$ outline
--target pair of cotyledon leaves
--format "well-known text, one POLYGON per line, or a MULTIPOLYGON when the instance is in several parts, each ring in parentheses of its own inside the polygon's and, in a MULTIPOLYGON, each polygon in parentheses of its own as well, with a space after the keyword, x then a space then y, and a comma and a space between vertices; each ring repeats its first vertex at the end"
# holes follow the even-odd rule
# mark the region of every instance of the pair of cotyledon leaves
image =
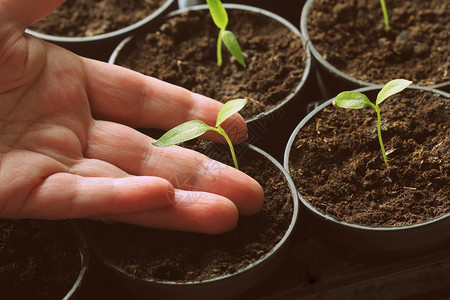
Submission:
POLYGON ((377 106, 389 97, 401 91, 411 84, 413 82, 403 79, 394 79, 385 84, 378 94, 376 100, 375 105, 369 100, 367 96, 361 93, 352 91, 343 92, 337 95, 333 103, 340 107, 352 109, 358 109, 363 108, 369 106, 377 106))
POLYGON ((241 110, 247 103, 247 99, 235 99, 227 102, 222 106, 217 116, 215 127, 209 126, 204 122, 200 120, 196 120, 188 121, 184 123, 173 128, 164 134, 160 139, 153 143, 154 146, 164 147, 173 145, 181 143, 195 138, 200 136, 208 131, 215 131, 220 133, 225 132, 221 129, 220 125, 226 120, 234 114, 241 110))

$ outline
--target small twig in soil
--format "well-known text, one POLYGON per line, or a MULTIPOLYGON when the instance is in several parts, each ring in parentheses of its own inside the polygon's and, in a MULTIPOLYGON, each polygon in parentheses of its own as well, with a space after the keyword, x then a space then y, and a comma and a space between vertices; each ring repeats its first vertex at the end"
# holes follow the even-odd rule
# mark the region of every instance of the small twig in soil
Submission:
POLYGON ((412 190, 417 190, 417 188, 404 186, 403 188, 405 189, 412 190))
POLYGON ((263 107, 265 105, 259 101, 256 100, 251 98, 247 98, 250 102, 251 100, 251 102, 263 107))

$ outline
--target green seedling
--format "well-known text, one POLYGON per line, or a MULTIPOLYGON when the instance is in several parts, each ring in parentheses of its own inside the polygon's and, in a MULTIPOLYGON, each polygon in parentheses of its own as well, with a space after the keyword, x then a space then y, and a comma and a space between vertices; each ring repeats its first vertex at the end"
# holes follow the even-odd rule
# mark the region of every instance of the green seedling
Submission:
POLYGON ((234 99, 225 103, 220 110, 217 116, 215 127, 210 126, 200 120, 192 120, 179 125, 166 132, 160 139, 152 144, 159 147, 165 147, 181 143, 198 137, 208 131, 213 131, 217 132, 223 136, 228 144, 233 160, 236 169, 239 169, 233 145, 229 137, 220 125, 231 116, 241 110, 247 104, 247 99, 234 99))
POLYGON ((230 31, 226 30, 228 23, 228 16, 226 11, 220 0, 206 0, 213 20, 216 26, 220 29, 217 42, 217 65, 220 67, 222 64, 222 40, 230 52, 235 58, 242 66, 247 67, 239 44, 234 34, 230 31))
POLYGON ((385 2, 384 0, 380 0, 380 2, 383 14, 385 26, 385 30, 387 33, 390 29, 389 19, 385 2))
POLYGON ((375 110, 377 114, 377 127, 378 137, 384 161, 386 166, 388 166, 387 158, 381 134, 381 117, 379 105, 380 104, 389 97, 403 90, 413 82, 407 80, 401 79, 395 79, 385 84, 378 94, 376 100, 375 105, 370 101, 367 96, 363 94, 358 92, 348 91, 338 94, 333 102, 333 105, 345 108, 352 109, 360 109, 365 107, 372 106, 375 110))

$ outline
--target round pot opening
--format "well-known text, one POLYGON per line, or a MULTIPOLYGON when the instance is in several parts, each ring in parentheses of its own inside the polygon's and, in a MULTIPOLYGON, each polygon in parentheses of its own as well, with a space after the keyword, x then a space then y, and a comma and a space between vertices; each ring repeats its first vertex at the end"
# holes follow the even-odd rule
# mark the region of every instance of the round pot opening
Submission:
MULTIPOLYGON (((450 236, 447 229, 450 224, 450 213, 445 213, 431 220, 420 221, 413 224, 398 226, 374 226, 362 225, 355 223, 350 223, 336 218, 319 209, 306 200, 304 196, 299 192, 299 197, 302 206, 314 231, 325 241, 335 245, 339 245, 347 250, 358 250, 362 253, 375 254, 400 252, 405 253, 414 253, 428 250, 439 246, 449 240, 450 236)), ((294 144, 300 132, 326 108, 332 104, 333 98, 323 103, 303 119, 292 133, 285 149, 284 162, 285 168, 289 171, 295 183, 297 175, 292 175, 292 159, 294 144)), ((444 98, 450 98, 450 94, 438 90, 414 86, 406 90, 431 92, 444 98)), ((369 93, 373 96, 380 90, 382 86, 374 86, 354 90, 364 94, 369 93)), ((325 127, 320 127, 316 130, 322 132, 325 127)), ((326 139, 325 134, 320 137, 326 139)), ((304 152, 310 152, 310 150, 305 149, 304 152)), ((327 122, 320 118, 322 123, 327 122)), ((300 143, 296 147, 302 147, 300 143)), ((327 182, 332 179, 325 179, 327 182)), ((375 146, 380 146, 375 142, 375 146)), ((296 150, 297 153, 302 150, 296 150)))

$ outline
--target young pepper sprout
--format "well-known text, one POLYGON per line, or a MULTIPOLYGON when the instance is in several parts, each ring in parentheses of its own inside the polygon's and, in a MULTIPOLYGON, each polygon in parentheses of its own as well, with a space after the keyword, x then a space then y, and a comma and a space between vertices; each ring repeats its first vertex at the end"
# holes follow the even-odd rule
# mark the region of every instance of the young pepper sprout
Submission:
POLYGON ((377 129, 379 142, 381 149, 384 161, 386 166, 388 166, 387 158, 381 135, 381 118, 379 104, 381 103, 389 97, 403 90, 413 82, 407 80, 401 79, 395 79, 385 84, 378 94, 376 99, 376 103, 374 104, 369 100, 367 96, 363 94, 358 92, 348 91, 338 94, 333 102, 333 105, 345 108, 352 109, 360 109, 368 106, 372 106, 375 110, 377 114, 377 129))
POLYGON ((173 128, 167 132, 158 140, 152 144, 159 147, 165 147, 181 143, 198 137, 208 131, 215 131, 222 135, 225 139, 230 149, 235 168, 239 169, 233 145, 229 137, 220 125, 231 116, 241 110, 247 104, 247 99, 234 99, 225 103, 220 110, 217 116, 215 127, 210 126, 200 120, 196 120, 188 121, 173 128))
POLYGON ((242 66, 247 67, 239 44, 234 34, 230 31, 226 30, 226 26, 228 25, 228 17, 227 13, 220 0, 206 0, 213 20, 216 26, 220 29, 217 42, 217 65, 220 67, 222 64, 222 40, 230 52, 235 58, 242 66))

